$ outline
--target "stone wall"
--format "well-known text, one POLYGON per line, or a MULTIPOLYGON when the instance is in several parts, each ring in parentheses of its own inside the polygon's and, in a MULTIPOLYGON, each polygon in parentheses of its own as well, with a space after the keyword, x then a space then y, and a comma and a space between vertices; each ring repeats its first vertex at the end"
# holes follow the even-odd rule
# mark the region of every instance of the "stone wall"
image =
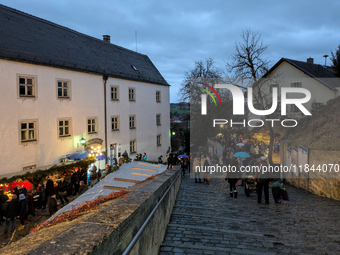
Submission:
MULTIPOLYGON (((324 167, 325 173, 323 170, 319 171, 318 170, 314 171, 310 170, 308 173, 304 173, 305 177, 295 178, 286 178, 286 182, 287 182, 297 187, 305 189, 315 194, 333 199, 340 200, 340 169, 336 173, 334 165, 332 170, 330 170, 330 166, 328 164, 332 164, 340 166, 340 151, 311 150, 309 150, 309 165, 310 169, 313 165, 316 170, 319 165, 322 168, 324 164, 328 165, 328 169, 324 167)), ((292 174, 289 176, 293 176, 292 174)))
MULTIPOLYGON (((72 221, 60 223, 57 225, 29 235, 16 242, 9 245, 0 250, 0 254, 121 254, 130 242, 177 175, 180 171, 179 166, 161 174, 143 183, 132 186, 129 190, 130 192, 124 197, 112 200, 100 205, 97 211, 88 213, 77 219, 72 221)), ((181 181, 181 174, 163 201, 152 219, 132 251, 131 254, 158 254, 158 250, 165 234, 166 228, 169 221, 181 181)))

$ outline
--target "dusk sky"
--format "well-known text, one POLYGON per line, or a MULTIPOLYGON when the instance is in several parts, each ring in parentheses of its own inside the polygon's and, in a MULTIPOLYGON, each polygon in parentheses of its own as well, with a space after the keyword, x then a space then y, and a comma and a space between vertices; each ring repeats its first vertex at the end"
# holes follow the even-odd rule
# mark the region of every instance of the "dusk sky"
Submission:
MULTIPOLYGON (((199 0, 181 1, 157 1, 153 0, 139 1, 80 0, 76 1, 72 0, 0 0, 2 4, 61 25, 96 38, 102 39, 102 35, 107 34, 111 36, 111 43, 118 45, 131 50, 136 50, 136 44, 135 31, 137 31, 137 51, 144 54, 148 55, 163 76, 171 86, 170 91, 170 102, 178 102, 179 88, 185 72, 193 69, 195 61, 211 57, 215 60, 217 66, 225 70, 225 63, 235 50, 235 42, 239 41, 242 30, 249 28, 253 31, 262 34, 262 42, 270 47, 265 51, 264 57, 270 60, 272 66, 282 57, 303 61, 310 57, 314 58, 314 63, 325 65, 324 54, 331 55, 340 44, 340 1, 335 0, 329 1, 304 0, 296 1, 283 1, 261 0, 255 1, 225 1, 219 0, 203 1, 199 0)), ((326 65, 330 65, 329 57, 326 65)))

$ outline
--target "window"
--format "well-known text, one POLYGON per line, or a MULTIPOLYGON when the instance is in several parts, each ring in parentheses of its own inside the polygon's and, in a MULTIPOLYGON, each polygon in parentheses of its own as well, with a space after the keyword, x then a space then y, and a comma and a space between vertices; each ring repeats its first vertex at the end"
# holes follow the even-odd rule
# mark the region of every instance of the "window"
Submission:
POLYGON ((161 114, 157 114, 156 117, 156 123, 158 125, 156 126, 161 125, 161 114))
POLYGON ((31 165, 29 166, 23 167, 23 170, 26 171, 35 169, 37 166, 38 165, 31 165))
POLYGON ((129 88, 129 101, 135 101, 135 89, 131 88, 129 88))
POLYGON ((119 90, 118 86, 111 86, 111 100, 116 101, 120 100, 119 99, 119 90))
POLYGON ((33 77, 27 77, 19 76, 19 97, 35 97, 35 78, 33 77))
POLYGON ((156 102, 161 102, 161 91, 156 91, 156 102))
POLYGON ((93 133, 97 133, 97 119, 95 118, 89 118, 88 121, 88 132, 89 134, 93 133))
POLYGON ((37 131, 36 122, 34 121, 26 121, 20 123, 21 135, 21 142, 37 141, 37 131))
POLYGON ((112 131, 118 131, 119 129, 119 117, 117 116, 113 117, 111 119, 112 128, 112 131))
POLYGON ((161 135, 157 135, 157 146, 161 146, 161 135))
POLYGON ((291 82, 291 87, 295 87, 300 88, 302 87, 302 83, 300 82, 293 82, 292 84, 291 82))
POLYGON ((57 88, 58 98, 66 98, 66 99, 70 98, 70 83, 71 82, 67 81, 58 80, 57 83, 57 88))
POLYGON ((134 141, 130 141, 130 154, 133 153, 134 153, 138 150, 137 149, 136 145, 137 147, 136 142, 134 139, 134 141))
POLYGON ((129 125, 130 129, 135 129, 136 127, 136 117, 134 116, 130 116, 129 119, 129 125))
POLYGON ((71 126, 70 119, 61 119, 59 120, 58 121, 58 125, 59 135, 60 139, 62 137, 67 137, 71 136, 71 126))

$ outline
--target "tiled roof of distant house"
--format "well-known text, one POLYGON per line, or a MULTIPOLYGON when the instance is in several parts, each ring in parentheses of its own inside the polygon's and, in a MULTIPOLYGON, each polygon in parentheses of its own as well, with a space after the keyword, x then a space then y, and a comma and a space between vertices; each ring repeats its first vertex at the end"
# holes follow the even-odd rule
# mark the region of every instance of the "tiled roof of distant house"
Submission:
POLYGON ((0 58, 4 59, 60 68, 97 74, 118 78, 164 85, 169 85, 147 56, 104 41, 86 35, 56 24, 36 17, 2 5, 0 5, 0 58))
POLYGON ((327 67, 317 64, 294 60, 289 59, 285 58, 281 58, 263 77, 264 78, 265 78, 276 68, 284 61, 290 64, 306 74, 307 75, 318 80, 319 82, 323 84, 327 87, 332 90, 337 90, 336 87, 340 87, 340 79, 337 78, 334 74, 334 73, 330 67, 327 67))

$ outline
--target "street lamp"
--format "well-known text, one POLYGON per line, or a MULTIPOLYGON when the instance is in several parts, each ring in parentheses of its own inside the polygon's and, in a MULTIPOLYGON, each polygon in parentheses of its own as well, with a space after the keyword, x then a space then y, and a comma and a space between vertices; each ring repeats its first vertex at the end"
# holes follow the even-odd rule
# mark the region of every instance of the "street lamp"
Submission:
POLYGON ((77 148, 78 147, 81 145, 85 146, 86 141, 83 137, 83 135, 81 139, 80 138, 80 143, 77 144, 77 148))
POLYGON ((86 140, 82 137, 80 140, 81 144, 85 144, 86 142, 86 140))

